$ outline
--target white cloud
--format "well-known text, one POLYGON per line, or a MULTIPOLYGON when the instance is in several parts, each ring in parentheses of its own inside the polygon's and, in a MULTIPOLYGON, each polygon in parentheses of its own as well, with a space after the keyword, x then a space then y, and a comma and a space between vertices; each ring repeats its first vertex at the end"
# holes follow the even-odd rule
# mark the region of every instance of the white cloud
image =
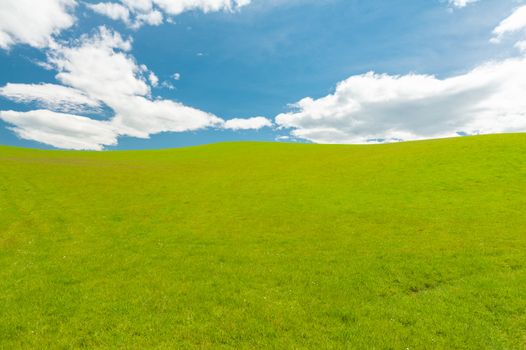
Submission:
POLYGON ((33 140, 59 148, 81 150, 102 150, 104 145, 115 145, 117 142, 117 135, 113 128, 109 123, 75 115, 58 113, 47 110, 37 110, 29 112, 0 111, 0 119, 15 126, 10 129, 23 139, 33 140))
POLYGON ((255 117, 249 118, 244 119, 238 118, 228 120, 223 123, 223 128, 233 130, 257 130, 266 127, 270 127, 273 125, 272 121, 264 117, 255 117))
POLYGON ((152 0, 121 0, 121 2, 132 10, 134 11, 141 12, 148 12, 152 10, 153 6, 152 0))
MULTIPOLYGON (((100 150, 109 145, 115 145, 119 136, 147 138, 156 133, 191 131, 211 127, 233 130, 247 130, 273 126, 273 122, 264 117, 224 120, 212 114, 169 100, 153 98, 151 86, 159 86, 159 78, 144 65, 140 65, 131 54, 132 40, 104 27, 92 36, 85 35, 71 44, 55 43, 52 37, 75 22, 69 11, 76 5, 74 0, 41 0, 59 5, 63 12, 71 21, 47 19, 38 35, 4 22, 0 22, 0 47, 7 48, 15 43, 25 43, 37 47, 48 47, 46 64, 57 72, 56 79, 63 85, 45 84, 8 84, 0 89, 0 95, 21 103, 36 102, 42 109, 26 112, 0 111, 0 119, 12 125, 11 129, 21 138, 33 140, 61 148, 100 150), (103 121, 76 114, 106 106, 113 111, 113 117, 103 121)), ((306 98, 294 105, 294 110, 276 116, 276 125, 291 129, 291 137, 323 143, 365 143, 373 141, 406 140, 451 136, 461 133, 472 134, 517 131, 526 131, 526 101, 523 97, 526 86, 526 58, 522 57, 483 65, 465 74, 443 79, 428 75, 411 74, 399 76, 370 73, 354 76, 338 84, 334 93, 318 99, 306 98)), ((120 3, 102 3, 88 6, 95 11, 126 22, 133 28, 145 23, 156 25, 162 23, 164 17, 190 10, 213 11, 227 10, 231 11, 247 4, 251 1, 213 0, 121 0, 120 3)), ((518 9, 494 30, 494 41, 500 41, 507 33, 516 33, 526 29, 526 5, 518 9)), ((28 0, 0 0, 0 19, 8 12, 28 8, 28 0)), ((463 7, 472 1, 451 1, 452 6, 463 7)), ((518 49, 526 51, 526 39, 515 44, 518 49)), ((160 86, 174 88, 164 81, 160 86)), ((180 76, 177 72, 172 78, 179 81, 180 76)), ((30 16, 23 12, 18 17, 30 16)))
POLYGON ((179 81, 181 78, 181 74, 179 73, 174 73, 172 76, 173 79, 177 81, 179 81))
POLYGON ((80 45, 63 47, 58 48, 49 54, 49 61, 58 72, 56 77, 61 83, 82 91, 92 98, 105 102, 109 99, 119 98, 136 95, 146 95, 150 94, 150 88, 142 74, 142 70, 127 52, 131 47, 131 42, 122 38, 119 34, 103 27, 92 37, 85 36, 80 41, 80 45))
POLYGON ((71 112, 81 112, 87 110, 98 110, 100 107, 100 102, 89 97, 81 91, 71 88, 59 85, 51 84, 17 84, 9 83, 5 86, 0 88, 0 95, 19 103, 26 103, 35 102, 47 109, 71 112))
POLYGON ((159 83, 159 78, 154 74, 156 73, 150 72, 148 78, 152 86, 157 87, 159 83))
POLYGON ((395 76, 370 73, 351 77, 339 84, 333 94, 318 99, 306 98, 294 105, 296 110, 276 116, 276 122, 279 126, 292 129, 293 136, 321 143, 366 143, 372 140, 413 140, 427 138, 454 136, 461 132, 469 134, 526 131, 526 101, 523 97, 526 90, 526 58, 518 58, 483 65, 465 74, 445 79, 439 79, 433 76, 412 74, 403 76, 395 76))
POLYGON ((500 42, 505 34, 515 33, 526 29, 526 5, 525 5, 518 8, 508 17, 502 21, 500 23, 493 31, 493 35, 492 41, 496 43, 500 42))
POLYGON ((27 44, 34 47, 41 48, 49 46, 53 41, 53 36, 70 27, 75 23, 75 18, 71 13, 76 5, 76 0, 0 0, 0 48, 6 49, 15 44, 27 44))
POLYGON ((152 2, 171 15, 177 15, 183 12, 191 10, 200 10, 204 12, 227 11, 232 11, 247 5, 252 1, 248 0, 181 0, 177 1, 169 0, 152 0, 152 2))
POLYGON ((108 101, 108 104, 113 108, 116 113, 113 122, 120 134, 140 138, 148 138, 151 134, 155 134, 163 132, 180 132, 197 130, 212 127, 218 127, 223 123, 221 119, 212 114, 201 111, 170 100, 155 100, 153 101, 141 96, 127 97, 125 101, 108 101))
POLYGON ((127 7, 120 4, 114 3, 98 3, 96 4, 87 4, 86 6, 95 12, 99 14, 104 15, 114 20, 120 20, 128 24, 129 24, 130 20, 130 12, 127 7))
POLYGON ((133 25, 134 28, 138 28, 145 24, 151 25, 153 26, 157 26, 162 24, 164 19, 163 15, 160 11, 154 10, 147 13, 138 14, 135 19, 135 23, 133 25))
POLYGON ((479 1, 477 0, 449 0, 449 4, 452 6, 459 8, 461 8, 465 7, 470 4, 479 1))
MULTIPOLYGON (((150 100, 151 90, 143 74, 148 72, 147 67, 138 65, 130 54, 126 52, 131 44, 125 40, 117 33, 109 31, 103 27, 96 36, 83 38, 79 46, 63 48, 53 55, 50 60, 58 69, 57 79, 64 84, 82 91, 92 98, 102 101, 115 112, 114 120, 121 135, 125 135, 148 138, 149 134, 168 131, 183 131, 194 130, 215 125, 219 122, 219 118, 207 113, 167 100, 150 100)), ((151 71, 148 77, 152 84, 158 83, 158 78, 151 71)))
POLYGON ((44 85, 9 84, 2 88, 3 94, 21 102, 38 101, 52 108, 61 109, 65 104, 72 110, 81 110, 82 105, 92 106, 99 101, 114 111, 114 116, 107 121, 100 121, 76 115, 57 113, 47 110, 38 110, 25 113, 9 111, 2 113, 2 119, 9 124, 14 125, 13 129, 19 137, 38 141, 57 147, 79 149, 101 149, 106 145, 114 145, 118 136, 127 136, 147 138, 152 134, 164 132, 179 132, 197 130, 210 127, 222 127, 224 121, 216 116, 174 101, 151 98, 151 90, 148 80, 154 85, 156 76, 143 65, 138 65, 129 53, 131 42, 122 38, 119 34, 102 27, 95 35, 82 37, 74 46, 57 46, 49 52, 48 61, 58 72, 55 78, 65 86, 53 85, 48 94, 43 92, 44 85), (84 124, 89 132, 82 132, 84 124))
POLYGON ((275 142, 276 141, 282 142, 289 141, 292 139, 290 135, 283 135, 282 136, 278 136, 275 138, 275 142))
MULTIPOLYGON (((156 26, 162 24, 165 19, 163 13, 169 16, 173 16, 178 15, 186 11, 199 10, 204 12, 227 11, 233 11, 249 4, 251 0, 148 0, 121 0, 121 3, 109 2, 87 6, 96 12, 115 20, 119 19, 123 21, 131 27, 136 29, 145 24, 156 26), (123 9, 128 10, 128 15, 125 15, 123 9), (131 14, 134 19, 130 20, 131 14)), ((169 18, 169 23, 173 22, 173 19, 169 18)))

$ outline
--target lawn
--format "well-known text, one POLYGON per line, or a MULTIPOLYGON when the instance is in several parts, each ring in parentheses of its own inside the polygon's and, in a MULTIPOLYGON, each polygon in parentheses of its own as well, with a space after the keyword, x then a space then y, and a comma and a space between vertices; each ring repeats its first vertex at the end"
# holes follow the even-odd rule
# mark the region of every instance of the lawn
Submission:
POLYGON ((510 134, 367 146, 286 144, 282 143, 227 143, 171 150, 94 152, 46 151, 0 147, 0 349, 86 348, 95 349, 229 349, 370 349, 526 349, 526 134, 510 134))

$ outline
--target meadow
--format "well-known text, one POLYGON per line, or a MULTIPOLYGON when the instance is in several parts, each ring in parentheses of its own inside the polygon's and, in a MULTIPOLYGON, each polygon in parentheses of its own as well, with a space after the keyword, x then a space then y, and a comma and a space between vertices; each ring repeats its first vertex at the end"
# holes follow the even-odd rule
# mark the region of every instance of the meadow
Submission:
POLYGON ((526 134, 509 134, 378 145, 316 145, 273 143, 226 143, 170 150, 87 152, 34 150, 0 146, 0 349, 74 349, 304 349, 526 349, 526 134))

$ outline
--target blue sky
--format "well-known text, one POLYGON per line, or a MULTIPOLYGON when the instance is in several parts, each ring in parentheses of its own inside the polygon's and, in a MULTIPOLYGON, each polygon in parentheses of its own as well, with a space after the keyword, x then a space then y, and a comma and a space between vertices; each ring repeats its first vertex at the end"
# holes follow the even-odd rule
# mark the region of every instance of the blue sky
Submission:
MULTIPOLYGON (((45 16, 47 10, 62 11, 66 23, 52 23, 53 11, 37 35, 50 30, 48 38, 33 39, 26 29, 0 26, 0 103, 0 144, 42 148, 98 149, 145 149, 175 147, 230 140, 249 140, 333 143, 360 143, 395 140, 406 140, 480 133, 526 131, 525 106, 508 104, 523 88, 524 52, 520 48, 526 24, 519 15, 504 27, 501 34, 495 31, 503 21, 522 9, 523 1, 481 0, 466 4, 437 0, 420 1, 338 0, 253 0, 248 3, 225 0, 223 7, 210 9, 198 5, 176 11, 156 3, 147 11, 137 11, 132 0, 106 2, 117 4, 129 13, 129 21, 113 20, 89 7, 97 1, 45 0, 39 6, 50 7, 39 11, 23 4, 26 0, 6 0, 0 7, 0 16, 15 16, 26 10, 20 22, 29 21, 34 16, 45 16), (144 98, 145 108, 155 101, 172 101, 193 108, 203 121, 185 124, 193 116, 173 108, 173 121, 161 120, 143 127, 137 118, 163 119, 163 115, 138 115, 118 126, 92 125, 88 136, 77 130, 85 128, 84 121, 110 122, 118 113, 125 119, 130 111, 116 105, 120 95, 108 102, 90 87, 99 82, 101 86, 131 82, 117 76, 85 85, 69 65, 71 58, 64 53, 90 45, 99 47, 112 36, 129 42, 130 49, 105 45, 103 51, 114 58, 120 53, 138 67, 145 64, 147 70, 134 73, 136 79, 146 81, 148 92, 140 87, 132 93, 144 98), (75 107, 75 101, 57 102, 51 97, 28 91, 28 87, 43 83, 73 90, 98 103, 97 109, 75 107), (139 15, 159 11, 163 23, 133 23, 139 15), (233 130, 224 123, 233 118, 251 120, 249 130, 233 130), (264 125, 252 122, 254 117, 266 117, 264 125), (13 12, 10 2, 18 3, 19 11, 13 12), (2 31, 11 39, 2 45, 2 31), (294 106, 290 105, 308 97, 310 101, 294 106), (158 78, 157 84, 149 79, 151 72, 158 78), (57 78, 63 72, 67 77, 57 78)), ((160 112, 172 116, 172 108, 160 112)))

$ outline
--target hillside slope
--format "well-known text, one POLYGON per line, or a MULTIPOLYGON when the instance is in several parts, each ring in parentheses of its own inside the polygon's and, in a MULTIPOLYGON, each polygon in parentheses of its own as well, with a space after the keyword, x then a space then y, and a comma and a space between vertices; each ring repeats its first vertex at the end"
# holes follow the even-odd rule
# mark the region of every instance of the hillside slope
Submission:
POLYGON ((343 146, 251 143, 228 143, 173 150, 93 153, 89 152, 41 151, 0 147, 0 348, 8 348, 311 348, 420 348, 526 349, 526 134, 486 136, 371 146, 343 146))

